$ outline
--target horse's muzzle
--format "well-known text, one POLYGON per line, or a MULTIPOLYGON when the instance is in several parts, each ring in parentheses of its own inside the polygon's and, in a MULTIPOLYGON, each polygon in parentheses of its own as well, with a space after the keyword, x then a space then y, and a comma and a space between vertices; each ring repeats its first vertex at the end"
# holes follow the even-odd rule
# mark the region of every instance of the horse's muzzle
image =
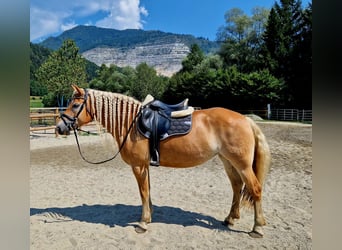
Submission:
POLYGON ((59 121, 61 122, 57 122, 59 123, 57 124, 55 129, 58 134, 61 135, 70 135, 70 130, 69 126, 66 126, 63 121, 59 121))

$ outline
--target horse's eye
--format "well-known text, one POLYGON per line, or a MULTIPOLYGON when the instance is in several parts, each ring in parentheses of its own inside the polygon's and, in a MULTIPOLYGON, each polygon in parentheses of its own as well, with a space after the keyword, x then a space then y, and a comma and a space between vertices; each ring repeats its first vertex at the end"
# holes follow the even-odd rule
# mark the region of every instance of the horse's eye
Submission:
POLYGON ((72 109, 76 109, 81 105, 77 103, 76 103, 74 105, 73 103, 72 109))

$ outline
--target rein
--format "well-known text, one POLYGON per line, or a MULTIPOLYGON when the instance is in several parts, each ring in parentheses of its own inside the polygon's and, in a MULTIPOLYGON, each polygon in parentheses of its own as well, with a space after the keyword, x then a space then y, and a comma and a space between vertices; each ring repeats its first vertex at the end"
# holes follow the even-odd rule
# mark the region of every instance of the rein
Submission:
POLYGON ((87 132, 88 134, 90 133, 89 131, 85 131, 80 129, 75 129, 73 126, 73 129, 77 144, 80 155, 85 162, 92 164, 102 164, 110 161, 116 158, 119 154, 124 146, 129 134, 132 129, 134 124, 139 116, 141 112, 141 108, 138 113, 134 118, 121 144, 118 151, 115 155, 108 159, 96 162, 93 162, 86 159, 82 153, 79 142, 76 130, 81 131, 87 132))

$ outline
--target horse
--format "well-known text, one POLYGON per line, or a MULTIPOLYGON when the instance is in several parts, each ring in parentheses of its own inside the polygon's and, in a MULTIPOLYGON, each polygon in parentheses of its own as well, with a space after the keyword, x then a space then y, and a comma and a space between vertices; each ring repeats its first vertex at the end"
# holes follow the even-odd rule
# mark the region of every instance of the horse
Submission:
MULTIPOLYGON (((262 207, 262 188, 268 171, 270 167, 271 158, 269 146, 264 135, 261 130, 253 120, 241 114, 231 110, 217 107, 207 109, 195 110, 192 114, 192 128, 188 134, 169 138, 160 142, 160 163, 161 167, 185 168, 199 165, 218 155, 223 163, 225 171, 232 185, 233 195, 230 212, 223 222, 224 226, 231 227, 240 217, 240 206, 254 207, 254 223, 253 228, 249 235, 255 238, 264 237, 263 227, 266 223, 262 207)), ((71 129, 76 129, 94 120, 102 124, 121 147, 120 154, 124 162, 130 165, 138 184, 142 205, 141 220, 135 228, 136 233, 147 232, 148 224, 152 222, 152 215, 153 209, 150 194, 149 161, 150 157, 148 140, 137 131, 136 117, 142 107, 142 103, 131 97, 122 94, 82 88, 72 84, 73 92, 72 100, 56 125, 56 131, 60 134, 69 134, 71 129)))

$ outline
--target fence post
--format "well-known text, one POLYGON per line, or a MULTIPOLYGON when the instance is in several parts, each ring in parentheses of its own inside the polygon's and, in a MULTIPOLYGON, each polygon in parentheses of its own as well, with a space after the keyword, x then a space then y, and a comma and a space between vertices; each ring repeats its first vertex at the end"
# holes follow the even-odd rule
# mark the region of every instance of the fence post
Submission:
MULTIPOLYGON (((38 121, 38 125, 41 125, 42 123, 42 118, 39 118, 38 121)), ((42 112, 39 108, 38 113, 39 114, 43 113, 42 112)))
POLYGON ((267 104, 267 119, 270 120, 271 118, 271 104, 267 104))
POLYGON ((296 121, 300 121, 300 110, 297 110, 297 117, 296 121))
POLYGON ((57 123, 57 114, 59 113, 59 109, 58 106, 55 110, 56 117, 55 115, 54 120, 55 126, 57 123))

